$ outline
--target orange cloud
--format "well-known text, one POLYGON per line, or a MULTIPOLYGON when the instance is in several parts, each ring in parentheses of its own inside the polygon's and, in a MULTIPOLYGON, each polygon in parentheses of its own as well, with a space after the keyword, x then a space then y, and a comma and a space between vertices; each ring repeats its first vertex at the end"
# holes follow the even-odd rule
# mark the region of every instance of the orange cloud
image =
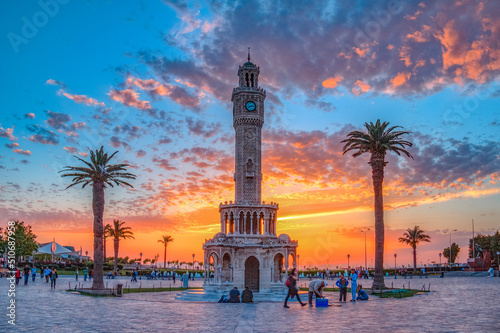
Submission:
POLYGON ((413 40, 419 43, 427 42, 428 40, 428 38, 424 37, 421 31, 416 31, 412 34, 407 34, 406 38, 413 40))
POLYGON ((87 105, 88 106, 92 105, 97 106, 105 106, 104 102, 100 102, 93 98, 91 98, 85 95, 73 95, 68 93, 61 89, 62 90, 59 90, 58 94, 63 95, 68 98, 73 100, 77 103, 82 103, 87 105))
POLYGON ((144 101, 139 99, 139 94, 130 89, 126 89, 121 91, 113 89, 108 94, 110 98, 123 104, 126 106, 131 106, 141 110, 151 109, 151 105, 148 101, 144 101))
POLYGON ((411 75, 409 72, 399 72, 396 77, 394 77, 391 81, 393 87, 397 87, 403 84, 408 80, 411 75))
POLYGON ((4 128, 0 127, 0 137, 8 138, 8 139, 12 141, 17 140, 17 138, 13 136, 13 130, 15 129, 11 128, 3 129, 4 128))
POLYGON ((336 77, 329 78, 322 82, 322 85, 323 87, 332 89, 338 86, 339 82, 344 78, 341 76, 334 76, 336 77))
POLYGON ((23 151, 22 149, 14 149, 13 151, 19 154, 24 155, 31 156, 31 154, 30 150, 23 151))
POLYGON ((354 88, 353 86, 352 91, 355 95, 359 95, 366 92, 370 89, 370 85, 360 80, 357 80, 354 84, 354 88))

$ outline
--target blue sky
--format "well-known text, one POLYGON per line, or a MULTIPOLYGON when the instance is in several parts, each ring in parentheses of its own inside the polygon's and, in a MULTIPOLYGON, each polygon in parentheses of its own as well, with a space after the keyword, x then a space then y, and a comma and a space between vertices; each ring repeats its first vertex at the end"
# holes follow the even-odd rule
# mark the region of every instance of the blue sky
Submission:
MULTIPOLYGON (((282 222, 282 230, 302 241, 302 250, 316 263, 313 253, 319 230, 328 230, 340 244, 371 224, 371 182, 366 156, 355 159, 340 155, 340 142, 350 130, 360 129, 365 121, 384 120, 412 131, 414 162, 390 156, 386 176, 387 226, 395 236, 417 223, 436 239, 422 254, 432 259, 446 242, 445 229, 458 226, 461 246, 466 246, 472 217, 477 220, 479 230, 490 233, 498 229, 500 185, 498 73, 500 69, 499 26, 497 22, 500 6, 493 1, 427 1, 411 3, 379 1, 319 2, 309 6, 293 1, 288 4, 261 1, 231 2, 92 1, 42 2, 52 5, 48 11, 36 1, 18 4, 0 3, 1 90, 0 141, 1 188, 0 216, 4 219, 21 219, 31 224, 42 242, 50 240, 55 233, 70 245, 90 248, 90 190, 63 189, 69 184, 57 174, 65 165, 77 165, 74 155, 85 156, 87 147, 118 151, 117 162, 126 161, 137 176, 133 190, 115 188, 107 192, 106 220, 123 219, 137 231, 139 240, 124 246, 125 253, 132 255, 164 233, 171 233, 179 240, 172 254, 180 257, 194 248, 202 255, 198 244, 216 232, 218 202, 233 199, 233 135, 230 99, 232 88, 237 85, 237 66, 246 61, 247 47, 251 47, 251 58, 261 69, 260 83, 267 91, 264 137, 264 198, 281 203, 280 217, 295 217, 282 222), (36 23, 36 33, 28 25, 36 23)), ((393 239, 389 250, 407 251, 393 239)))

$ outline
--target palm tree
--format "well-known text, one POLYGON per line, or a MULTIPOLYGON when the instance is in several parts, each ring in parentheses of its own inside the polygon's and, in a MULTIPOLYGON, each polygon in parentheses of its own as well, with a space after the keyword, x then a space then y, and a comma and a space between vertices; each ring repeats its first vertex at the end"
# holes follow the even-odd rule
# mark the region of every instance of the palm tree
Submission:
POLYGON ((167 246, 169 242, 173 242, 175 240, 169 235, 162 235, 162 239, 158 240, 158 242, 162 243, 164 246, 164 270, 166 267, 166 260, 167 246))
POLYGON ((73 177, 72 182, 67 188, 81 184, 83 189, 90 183, 92 187, 92 204, 94 219, 93 227, 94 239, 94 276, 92 288, 97 290, 104 289, 103 272, 103 218, 105 202, 104 192, 107 185, 114 187, 113 183, 118 186, 122 185, 132 187, 134 187, 122 179, 135 179, 135 175, 126 172, 128 164, 108 164, 117 152, 109 155, 103 151, 103 146, 98 150, 93 151, 89 149, 90 155, 90 163, 75 155, 78 160, 84 163, 87 167, 79 167, 67 166, 59 172, 63 172, 62 177, 73 177))
POLYGON ((381 289, 385 288, 383 273, 384 235, 383 186, 384 168, 387 163, 385 160, 386 152, 392 151, 401 156, 401 153, 413 159, 413 157, 405 148, 406 146, 411 147, 413 143, 401 139, 401 137, 410 133, 406 131, 394 131, 401 126, 396 126, 388 128, 389 123, 378 120, 374 125, 372 122, 363 124, 368 132, 353 131, 347 134, 347 138, 341 142, 346 143, 343 149, 343 154, 355 149, 353 157, 357 157, 365 153, 371 153, 369 164, 372 168, 372 176, 374 192, 375 234, 375 241, 376 245, 375 256, 375 267, 373 289, 381 289))
POLYGON ((109 236, 111 228, 112 228, 110 224, 106 224, 104 228, 103 241, 103 253, 104 263, 107 263, 106 244, 106 239, 111 236, 109 236))
POLYGON ((416 226, 412 229, 408 229, 403 235, 404 236, 399 238, 399 242, 406 244, 411 246, 413 250, 413 269, 414 275, 416 272, 416 249, 417 245, 421 242, 430 242, 431 237, 429 235, 425 234, 423 230, 421 230, 419 226, 416 226))
POLYGON ((120 239, 135 239, 132 231, 130 231, 131 227, 124 227, 125 222, 114 219, 112 228, 107 229, 108 237, 112 237, 114 241, 114 271, 116 272, 117 270, 119 245, 120 239))

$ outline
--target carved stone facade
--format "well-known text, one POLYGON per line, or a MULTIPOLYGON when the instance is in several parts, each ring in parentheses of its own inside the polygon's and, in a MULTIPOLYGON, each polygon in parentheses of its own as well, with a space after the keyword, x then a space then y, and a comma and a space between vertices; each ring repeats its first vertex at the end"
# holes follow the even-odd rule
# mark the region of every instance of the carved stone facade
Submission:
POLYGON ((205 269, 206 270, 204 288, 207 292, 226 292, 235 286, 242 290, 247 284, 253 291, 267 292, 282 291, 284 287, 283 270, 296 266, 296 250, 299 244, 284 233, 277 237, 277 212, 280 206, 276 203, 266 203, 261 200, 261 185, 262 181, 261 164, 261 134, 264 121, 264 102, 267 92, 258 86, 259 68, 251 62, 249 54, 248 61, 238 69, 239 86, 233 89, 232 97, 233 107, 233 126, 235 130, 235 201, 221 203, 219 207, 221 231, 203 244, 205 269), (209 275, 209 262, 213 263, 214 275, 209 275))

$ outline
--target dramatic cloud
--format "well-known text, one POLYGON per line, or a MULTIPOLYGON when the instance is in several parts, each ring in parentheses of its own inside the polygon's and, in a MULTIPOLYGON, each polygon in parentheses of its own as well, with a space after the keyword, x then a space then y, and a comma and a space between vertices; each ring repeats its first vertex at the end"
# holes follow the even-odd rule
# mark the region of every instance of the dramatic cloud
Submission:
POLYGON ((45 144, 55 145, 59 144, 58 135, 52 131, 50 131, 37 124, 33 125, 30 125, 26 127, 30 132, 35 133, 35 134, 29 137, 29 141, 45 144))
POLYGON ((205 121, 201 120, 194 120, 190 117, 186 117, 186 122, 189 130, 189 134, 200 136, 207 139, 216 135, 220 132, 221 128, 221 124, 217 122, 218 123, 209 123, 205 121))
POLYGON ((12 148, 16 148, 20 146, 19 145, 18 143, 13 143, 11 144, 5 144, 6 147, 12 149, 12 148))
POLYGON ((130 89, 118 90, 112 89, 109 94, 110 98, 127 106, 131 106, 141 110, 146 110, 151 109, 151 104, 147 101, 143 101, 139 99, 139 94, 130 89))
MULTIPOLYGON (((163 84, 159 82, 152 79, 145 80, 131 77, 127 79, 127 83, 129 86, 133 84, 143 90, 147 90, 152 97, 163 96, 170 98, 173 101, 178 104, 192 109, 198 112, 200 105, 200 98, 197 96, 191 95, 187 90, 182 87, 175 85, 167 84, 163 84)), ((188 83, 189 88, 194 86, 188 83)))
POLYGON ((164 169, 168 171, 177 170, 177 168, 170 165, 170 161, 166 159, 153 158, 152 161, 159 167, 164 169))
POLYGON ((237 69, 227 65, 245 62, 246 49, 241 46, 242 39, 252 46, 252 60, 267 72, 261 79, 262 85, 276 92, 281 91, 287 95, 297 89, 312 97, 335 92, 341 86, 354 95, 375 92, 404 95, 413 94, 432 94, 450 84, 489 83, 500 73, 500 24, 498 20, 500 8, 495 1, 433 1, 422 6, 417 2, 394 1, 380 2, 336 2, 334 6, 326 6, 324 2, 311 3, 295 2, 278 2, 271 4, 262 0, 252 0, 244 2, 210 1, 207 7, 215 21, 201 16, 199 9, 191 10, 186 6, 179 6, 179 2, 168 1, 169 5, 176 10, 186 26, 176 28, 164 39, 170 44, 192 55, 191 59, 171 59, 143 51, 138 56, 166 82, 177 80, 190 83, 221 100, 225 100, 237 69), (211 26, 217 20, 216 28, 204 33, 203 25, 211 26), (268 31, 280 31, 271 35, 268 31))
POLYGON ((51 79, 48 79, 46 82, 46 84, 52 85, 56 85, 62 87, 60 88, 65 89, 67 88, 66 84, 60 81, 55 80, 51 79))
POLYGON ((21 149, 14 149, 13 151, 19 154, 24 155, 31 156, 31 154, 30 150, 27 150, 25 151, 21 149))
POLYGON ((104 107, 106 105, 102 102, 100 102, 93 98, 91 98, 85 95, 73 95, 69 93, 68 93, 61 89, 58 93, 59 94, 71 99, 77 103, 82 103, 87 105, 98 106, 104 107))
POLYGON ((70 147, 63 147, 63 149, 67 152, 71 154, 76 154, 78 151, 78 149, 74 147, 68 146, 70 147))
POLYGON ((49 118, 46 122, 52 127, 56 129, 59 129, 64 128, 68 125, 65 124, 70 121, 71 117, 67 114, 56 112, 54 112, 47 110, 45 111, 49 118))
POLYGON ((12 128, 2 129, 4 128, 0 127, 0 137, 7 138, 12 141, 17 140, 17 139, 18 138, 14 137, 13 132, 14 129, 12 128))

